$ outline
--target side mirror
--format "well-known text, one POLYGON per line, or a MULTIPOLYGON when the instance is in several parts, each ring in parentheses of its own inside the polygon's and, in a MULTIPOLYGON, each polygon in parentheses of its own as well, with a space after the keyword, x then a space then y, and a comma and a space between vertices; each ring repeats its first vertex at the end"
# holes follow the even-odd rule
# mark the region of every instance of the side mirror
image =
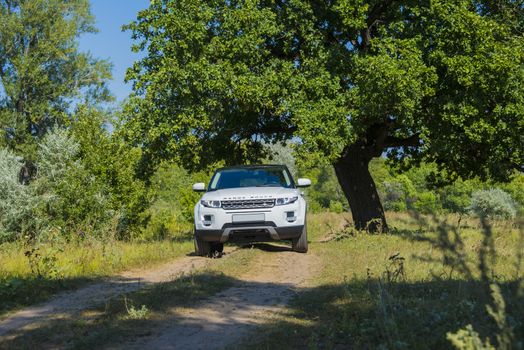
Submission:
POLYGON ((203 183, 194 183, 192 187, 193 191, 198 192, 204 192, 206 191, 205 184, 203 183))
POLYGON ((306 178, 299 178, 297 181, 297 187, 307 187, 311 185, 311 180, 306 178))

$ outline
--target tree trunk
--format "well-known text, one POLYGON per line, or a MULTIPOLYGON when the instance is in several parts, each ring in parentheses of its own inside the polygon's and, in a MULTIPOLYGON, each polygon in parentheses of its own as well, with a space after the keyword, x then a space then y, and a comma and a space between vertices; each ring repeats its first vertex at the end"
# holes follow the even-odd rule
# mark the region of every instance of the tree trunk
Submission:
POLYGON ((369 163, 373 157, 369 151, 363 143, 358 142, 346 148, 344 152, 334 165, 335 170, 338 180, 349 203, 356 229, 364 229, 373 232, 384 232, 388 229, 384 212, 374 181, 369 171, 369 163))

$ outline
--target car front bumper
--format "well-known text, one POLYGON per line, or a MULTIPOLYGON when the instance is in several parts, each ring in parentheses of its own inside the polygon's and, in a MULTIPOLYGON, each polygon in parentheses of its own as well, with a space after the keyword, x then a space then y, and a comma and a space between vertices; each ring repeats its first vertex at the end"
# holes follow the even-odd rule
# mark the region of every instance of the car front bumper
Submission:
POLYGON ((220 229, 195 229, 195 236, 205 241, 214 242, 239 241, 260 241, 287 240, 297 238, 303 233, 303 225, 281 227, 277 227, 274 222, 262 222, 260 223, 226 224, 220 229))

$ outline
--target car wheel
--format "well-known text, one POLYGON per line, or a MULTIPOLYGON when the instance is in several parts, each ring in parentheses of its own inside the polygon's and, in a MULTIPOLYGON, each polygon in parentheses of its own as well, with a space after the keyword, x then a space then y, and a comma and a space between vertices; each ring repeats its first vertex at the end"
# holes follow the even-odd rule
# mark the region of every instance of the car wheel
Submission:
POLYGON ((305 253, 308 251, 307 230, 307 225, 305 222, 303 228, 301 235, 299 237, 292 240, 292 250, 296 252, 305 253))
POLYGON ((224 244, 222 243, 213 243, 211 246, 211 251, 214 252, 222 253, 224 248, 224 244))
POLYGON ((207 256, 210 254, 211 248, 211 243, 200 239, 195 235, 194 238, 195 254, 199 256, 207 256))

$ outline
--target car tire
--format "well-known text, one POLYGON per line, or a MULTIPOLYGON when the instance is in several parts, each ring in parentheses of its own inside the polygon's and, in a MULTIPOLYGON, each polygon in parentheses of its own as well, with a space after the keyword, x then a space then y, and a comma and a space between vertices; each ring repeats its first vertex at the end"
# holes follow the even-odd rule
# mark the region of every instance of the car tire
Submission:
POLYGON ((222 253, 224 248, 224 244, 222 243, 213 243, 211 246, 211 251, 214 252, 222 253))
POLYGON ((292 250, 296 252, 303 253, 307 253, 308 249, 307 230, 307 225, 305 222, 304 224, 301 235, 299 237, 292 240, 292 250))
POLYGON ((210 254, 211 250, 211 243, 200 239, 195 235, 194 238, 195 254, 199 256, 207 256, 210 254))

